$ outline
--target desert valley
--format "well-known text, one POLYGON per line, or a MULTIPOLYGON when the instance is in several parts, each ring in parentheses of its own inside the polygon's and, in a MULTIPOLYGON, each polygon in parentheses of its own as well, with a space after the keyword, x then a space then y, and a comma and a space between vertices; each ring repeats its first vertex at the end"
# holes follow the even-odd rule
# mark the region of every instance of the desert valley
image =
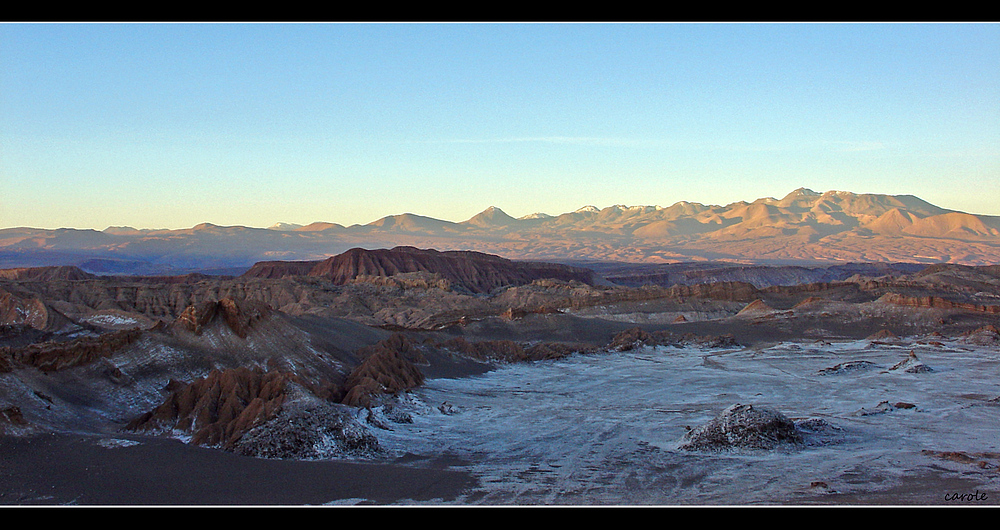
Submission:
POLYGON ((797 189, 786 196, 718 206, 681 202, 668 207, 586 207, 570 213, 513 218, 493 207, 461 224, 405 213, 362 225, 277 225, 269 229, 200 225, 188 230, 0 229, 0 504, 200 505, 412 505, 997 504, 1000 494, 1000 218, 947 210, 913 197, 797 189))

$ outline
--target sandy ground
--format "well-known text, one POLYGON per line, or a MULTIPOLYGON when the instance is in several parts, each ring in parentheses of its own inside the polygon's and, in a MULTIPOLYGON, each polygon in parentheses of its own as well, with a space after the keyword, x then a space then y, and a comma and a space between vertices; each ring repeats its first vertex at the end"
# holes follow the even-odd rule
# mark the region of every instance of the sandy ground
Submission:
POLYGON ((444 459, 417 463, 421 466, 324 461, 285 461, 248 458, 221 451, 187 445, 175 440, 156 438, 45 434, 26 438, 0 437, 0 505, 202 506, 209 505, 338 505, 447 502, 476 483, 469 473, 444 469, 450 462, 444 459))
MULTIPOLYGON (((689 466, 691 458, 661 449, 704 416, 736 401, 777 392, 793 381, 830 381, 829 417, 846 426, 859 422, 850 414, 858 408, 875 406, 882 398, 874 389, 893 389, 890 398, 917 402, 922 416, 899 414, 884 417, 916 420, 907 432, 921 432, 928 427, 919 417, 940 422, 936 436, 948 440, 947 433, 974 426, 989 430, 996 423, 989 406, 965 407, 970 384, 982 377, 975 392, 996 397, 994 351, 985 366, 962 348, 926 355, 939 372, 931 376, 884 377, 875 372, 864 375, 870 379, 913 383, 912 395, 896 395, 909 387, 857 385, 848 400, 833 397, 851 378, 815 379, 815 370, 860 357, 858 352, 819 355, 810 340, 799 344, 807 356, 780 346, 773 355, 763 350, 783 341, 810 335, 808 330, 820 324, 827 338, 858 339, 885 327, 906 334, 905 319, 885 319, 851 325, 811 321, 791 321, 787 326, 711 321, 648 327, 700 334, 732 333, 750 351, 730 358, 694 353, 686 359, 670 355, 667 363, 671 393, 657 398, 673 409, 680 402, 689 418, 663 423, 666 435, 620 429, 623 410, 619 397, 600 405, 609 388, 638 388, 648 373, 572 368, 583 375, 575 383, 560 372, 553 395, 581 398, 589 427, 570 437, 581 416, 564 426, 548 413, 566 408, 554 402, 542 405, 524 385, 540 384, 552 375, 531 366, 516 367, 509 396, 530 398, 502 405, 481 402, 482 389, 454 391, 448 385, 468 386, 469 382, 434 383, 418 391, 430 405, 464 398, 458 409, 477 413, 446 416, 416 414, 416 427, 438 433, 420 448, 421 436, 400 429, 381 441, 391 445, 393 436, 420 457, 405 452, 384 463, 348 461, 284 461, 256 459, 189 445, 176 440, 128 435, 47 434, 24 438, 0 436, 0 505, 213 506, 560 504, 560 495, 572 493, 585 504, 613 504, 629 497, 636 504, 655 504, 657 498, 669 499, 666 504, 758 503, 764 498, 731 496, 746 489, 737 478, 750 471, 769 484, 793 473, 769 471, 796 464, 763 459, 721 460, 689 466), (700 498, 695 491, 708 479, 729 488, 729 492, 700 498), (521 452, 504 454, 492 445, 507 438, 496 435, 498 423, 510 421, 506 445, 521 452), (756 374, 745 383, 718 383, 721 374, 756 374), (788 373, 793 359, 803 360, 809 372, 788 373), (929 396, 947 388, 947 401, 932 406, 929 396), (663 487, 671 488, 671 496, 656 497, 663 487), (944 386, 930 385, 947 377, 951 382, 944 386), (619 467, 621 459, 641 467, 619 467), (622 381, 603 380, 610 372, 622 381), (578 394, 592 385, 593 395, 578 394)), ((885 450, 879 474, 858 476, 850 449, 834 459, 802 460, 808 468, 840 462, 824 472, 807 472, 792 486, 779 486, 763 503, 846 505, 1000 505, 995 468, 984 471, 920 455, 920 449, 1000 451, 990 437, 979 433, 980 443, 912 444, 906 456, 909 472, 897 473, 893 467, 902 462, 896 452, 885 450), (951 493, 988 495, 987 499, 945 500, 951 493), (868 487, 872 479, 887 481, 882 487, 868 487), (811 486, 812 481, 828 484, 829 488, 811 486)), ((468 339, 561 340, 606 344, 617 332, 637 324, 561 315, 532 315, 513 324, 496 319, 475 323, 462 330, 468 339)), ((503 374, 495 374, 477 362, 440 362, 429 377, 472 379, 490 374, 491 385, 506 385, 503 374)), ((815 413, 818 403, 808 394, 819 389, 807 386, 790 394, 774 396, 774 402, 793 408, 799 402, 800 416, 815 413)), ((884 369, 905 355, 908 346, 880 359, 884 369)), ((653 425, 638 416, 633 425, 653 425)), ((665 360, 647 355, 652 366, 665 360)))

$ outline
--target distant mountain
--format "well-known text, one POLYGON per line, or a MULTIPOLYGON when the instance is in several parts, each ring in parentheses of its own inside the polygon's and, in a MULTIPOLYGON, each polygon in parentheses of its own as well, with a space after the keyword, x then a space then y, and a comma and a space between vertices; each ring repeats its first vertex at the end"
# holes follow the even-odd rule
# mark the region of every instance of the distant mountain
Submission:
POLYGON ((473 217, 463 223, 469 225, 482 228, 493 227, 502 227, 511 225, 512 223, 516 223, 517 219, 510 216, 498 208, 491 206, 490 207, 473 217))
POLYGON ((603 208, 589 206, 558 215, 536 214, 515 218, 492 206, 464 222, 452 222, 410 213, 387 216, 367 224, 347 226, 322 221, 299 227, 279 223, 269 229, 203 224, 183 230, 138 230, 128 227, 111 227, 103 231, 68 229, 51 230, 14 228, 0 230, 0 267, 22 267, 44 265, 79 265, 90 272, 115 273, 114 264, 121 264, 123 274, 133 270, 152 275, 159 267, 174 274, 203 269, 231 270, 263 261, 321 260, 355 247, 373 249, 401 246, 486 252, 512 259, 566 262, 588 260, 659 263, 707 260, 763 264, 878 262, 950 263, 984 265, 1000 263, 1000 217, 971 214, 939 207, 911 195, 860 194, 842 191, 817 192, 802 187, 779 199, 770 197, 719 206, 682 201, 666 207, 613 205, 603 208), (84 263, 101 263, 102 270, 88 270, 84 263))
POLYGON ((286 223, 280 222, 273 225, 269 228, 273 230, 286 231, 295 230, 303 227, 302 225, 291 223, 286 223))

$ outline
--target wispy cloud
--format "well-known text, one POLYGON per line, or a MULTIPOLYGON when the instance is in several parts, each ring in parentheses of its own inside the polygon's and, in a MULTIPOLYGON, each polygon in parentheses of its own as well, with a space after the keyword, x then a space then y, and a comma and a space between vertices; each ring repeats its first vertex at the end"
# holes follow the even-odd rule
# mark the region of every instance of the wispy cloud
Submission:
POLYGON ((621 146, 648 146, 659 145, 664 142, 653 140, 618 138, 590 137, 556 136, 537 136, 535 137, 518 137, 475 139, 448 139, 427 141, 427 143, 456 143, 479 144, 524 143, 536 143, 591 146, 606 146, 610 147, 621 146))

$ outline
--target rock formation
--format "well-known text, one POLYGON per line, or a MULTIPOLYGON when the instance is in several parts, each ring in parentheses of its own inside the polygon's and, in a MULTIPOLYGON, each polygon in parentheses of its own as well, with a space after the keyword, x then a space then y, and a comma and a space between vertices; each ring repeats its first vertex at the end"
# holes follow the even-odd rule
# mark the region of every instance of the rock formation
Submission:
POLYGON ((183 386, 172 392, 160 406, 132 420, 125 428, 138 431, 170 432, 175 431, 190 434, 192 444, 215 446, 231 449, 241 436, 251 429, 266 422, 275 416, 286 399, 289 385, 297 380, 294 375, 281 372, 265 372, 258 368, 237 368, 223 371, 214 370, 205 377, 183 386))
POLYGON ((680 449, 702 451, 706 450, 715 451, 736 449, 771 450, 783 446, 797 446, 804 440, 792 421, 774 409, 746 404, 734 404, 726 409, 715 418, 707 423, 686 433, 682 440, 680 449))
POLYGON ((589 352, 595 350, 592 346, 581 344, 570 344, 551 342, 544 342, 526 346, 510 340, 490 340, 470 342, 460 336, 443 342, 441 346, 471 358, 483 361, 509 363, 541 361, 559 359, 576 353, 589 352))
POLYGON ((141 335, 142 331, 134 329, 108 332, 97 336, 86 336, 63 342, 48 341, 17 348, 9 347, 0 347, 0 372, 4 371, 4 366, 9 367, 8 371, 18 364, 33 367, 45 372, 52 372, 90 363, 100 358, 109 356, 119 349, 136 341, 141 335))
POLYGON ((618 351, 626 351, 645 346, 672 346, 679 347, 690 345, 713 348, 739 347, 740 345, 731 334, 717 335, 699 335, 692 333, 686 333, 681 335, 665 330, 647 332, 637 327, 617 333, 608 346, 608 349, 618 351))
POLYGON ((346 407, 323 401, 300 399, 288 403, 272 418, 250 429, 232 444, 232 451, 238 454, 260 458, 308 460, 312 459, 363 458, 378 456, 381 450, 378 440, 369 430, 354 417, 354 412, 346 407))
POLYGON ((197 335, 201 333, 203 329, 218 318, 224 322, 238 337, 245 338, 256 321, 266 317, 271 313, 267 305, 257 302, 244 300, 239 302, 231 298, 224 298, 216 302, 210 301, 190 306, 181 313, 173 323, 173 328, 182 329, 197 335))
POLYGON ((341 402, 347 405, 359 407, 369 407, 375 397, 381 394, 394 394, 423 384, 424 376, 411 359, 419 360, 415 344, 405 336, 397 333, 369 348, 364 348, 357 353, 365 359, 353 370, 344 383, 345 394, 341 402))
POLYGON ((901 370, 907 373, 920 373, 933 372, 933 369, 922 362, 915 354, 915 352, 911 351, 907 358, 893 366, 889 371, 896 371, 901 370))
POLYGON ((879 298, 878 302, 919 308, 931 308, 957 310, 995 314, 1000 314, 1000 304, 978 304, 974 303, 953 301, 939 296, 908 296, 896 293, 888 293, 879 298))
POLYGON ((550 263, 516 262, 493 255, 469 251, 448 251, 424 250, 411 247, 397 247, 390 249, 367 250, 356 248, 327 259, 315 265, 308 274, 327 278, 336 284, 344 284, 362 276, 392 276, 405 273, 423 272, 435 274, 468 292, 479 294, 489 293, 498 288, 531 283, 534 279, 551 278, 566 280, 575 280, 587 283, 594 283, 594 274, 591 270, 550 263))

